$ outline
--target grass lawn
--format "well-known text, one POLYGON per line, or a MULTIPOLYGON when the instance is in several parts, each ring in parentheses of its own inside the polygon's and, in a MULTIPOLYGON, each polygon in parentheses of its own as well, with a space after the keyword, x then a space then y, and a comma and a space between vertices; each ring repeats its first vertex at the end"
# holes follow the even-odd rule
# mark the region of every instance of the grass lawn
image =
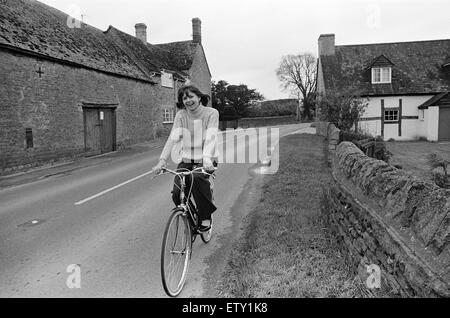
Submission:
POLYGON ((402 166, 403 170, 411 174, 431 181, 431 176, 430 169, 426 163, 426 156, 432 152, 439 153, 450 159, 450 142, 435 143, 424 141, 414 141, 402 142, 397 141, 386 143, 388 150, 394 154, 390 160, 390 164, 398 164, 402 166))
POLYGON ((331 177, 323 155, 322 137, 304 134, 287 136, 280 141, 280 165, 277 174, 265 176, 262 196, 259 202, 246 218, 245 231, 234 247, 218 286, 218 294, 223 297, 275 297, 286 298, 309 297, 365 297, 364 286, 357 277, 347 269, 340 252, 324 223, 319 211, 321 187, 329 181, 331 177))

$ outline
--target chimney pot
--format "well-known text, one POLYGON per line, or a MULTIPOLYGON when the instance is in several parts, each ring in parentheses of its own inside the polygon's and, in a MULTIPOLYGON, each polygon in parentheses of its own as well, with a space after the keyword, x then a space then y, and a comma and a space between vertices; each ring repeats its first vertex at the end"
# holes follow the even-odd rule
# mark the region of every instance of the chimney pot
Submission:
POLYGON ((334 55, 335 53, 335 34, 322 34, 319 36, 318 43, 319 57, 322 55, 334 55))
POLYGON ((192 19, 193 37, 193 42, 201 44, 202 43, 201 34, 201 20, 198 18, 194 18, 192 19))
POLYGON ((147 28, 146 24, 142 23, 137 23, 135 26, 136 38, 140 39, 145 45, 147 42, 147 28))

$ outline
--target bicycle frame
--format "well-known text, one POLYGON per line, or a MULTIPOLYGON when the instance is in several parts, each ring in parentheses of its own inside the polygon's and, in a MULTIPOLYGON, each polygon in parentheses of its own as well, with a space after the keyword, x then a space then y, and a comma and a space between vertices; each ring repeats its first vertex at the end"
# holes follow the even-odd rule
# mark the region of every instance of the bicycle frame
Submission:
POLYGON ((173 211, 181 208, 191 221, 190 223, 192 227, 192 232, 194 236, 198 233, 198 211, 196 206, 193 206, 191 199, 191 190, 187 197, 185 193, 186 185, 186 176, 189 175, 193 176, 194 173, 198 171, 204 174, 208 175, 213 178, 216 178, 213 174, 206 172, 202 167, 198 167, 192 170, 186 169, 186 172, 177 172, 166 168, 162 168, 161 173, 162 175, 166 172, 173 174, 180 177, 180 204, 173 209, 173 211), (191 210, 194 209, 194 211, 191 210))
POLYGON ((186 187, 186 176, 191 174, 193 184, 193 175, 197 170, 201 169, 203 174, 207 174, 214 178, 215 176, 207 172, 201 167, 192 170, 184 169, 188 171, 177 172, 163 167, 160 174, 167 172, 180 177, 180 204, 173 209, 168 222, 164 233, 161 254, 161 271, 163 286, 168 295, 174 297, 180 293, 185 283, 189 261, 192 255, 192 244, 199 233, 202 239, 206 243, 210 242, 212 228, 205 234, 198 231, 199 224, 198 223, 197 207, 192 204, 191 197, 191 190, 186 197, 185 191, 186 187), (178 257, 174 257, 177 259, 173 264, 174 255, 180 255, 183 265, 182 272, 178 272, 182 275, 177 279, 178 267, 178 257), (182 229, 184 234, 185 240, 181 236, 181 241, 178 240, 179 218, 181 218, 183 224, 182 229), (172 242, 170 238, 171 228, 175 229, 175 238, 172 242), (176 278, 176 285, 172 286, 173 278, 176 278), (182 246, 179 250, 177 242, 181 242, 182 246), (170 262, 166 265, 167 259, 170 262), (174 224, 175 219, 177 223, 174 224))
POLYGON ((187 197, 186 197, 185 193, 186 183, 186 176, 181 174, 180 179, 180 202, 181 202, 175 209, 179 208, 183 209, 185 214, 187 215, 191 222, 191 226, 193 226, 193 230, 192 232, 193 234, 197 232, 198 223, 197 220, 198 220, 197 215, 198 211, 197 210, 193 205, 192 201, 190 201, 191 199, 191 191, 187 197), (191 211, 191 210, 195 208, 195 211, 191 211))

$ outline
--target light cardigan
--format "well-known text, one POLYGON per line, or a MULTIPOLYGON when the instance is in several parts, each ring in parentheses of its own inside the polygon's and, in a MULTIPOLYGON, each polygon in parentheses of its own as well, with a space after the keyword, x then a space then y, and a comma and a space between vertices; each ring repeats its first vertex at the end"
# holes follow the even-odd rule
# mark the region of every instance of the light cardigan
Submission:
POLYGON ((176 162, 180 159, 194 160, 198 161, 203 160, 204 164, 214 161, 218 161, 218 155, 217 137, 219 122, 219 114, 217 110, 211 107, 207 107, 200 105, 193 113, 185 109, 179 110, 176 114, 171 132, 162 152, 160 158, 166 161, 171 154, 174 145, 182 140, 181 153, 177 154, 172 154, 172 159, 176 162), (179 157, 174 159, 174 156, 179 157))

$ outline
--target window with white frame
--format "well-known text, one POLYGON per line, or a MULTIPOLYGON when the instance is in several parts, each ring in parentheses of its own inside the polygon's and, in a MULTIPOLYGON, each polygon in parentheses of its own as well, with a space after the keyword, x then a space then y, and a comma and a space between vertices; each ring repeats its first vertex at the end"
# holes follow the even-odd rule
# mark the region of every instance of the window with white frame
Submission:
POLYGON ((424 109, 420 109, 419 112, 419 118, 422 122, 424 119, 424 109))
POLYGON ((384 83, 391 83, 391 67, 375 67, 373 68, 372 69, 372 82, 373 84, 384 83))
POLYGON ((173 88, 174 87, 173 74, 166 72, 162 71, 164 72, 161 72, 161 85, 165 87, 173 88))
POLYGON ((384 122, 398 122, 399 110, 397 109, 388 109, 384 111, 384 122))
POLYGON ((172 108, 166 107, 168 108, 163 108, 162 113, 163 119, 163 123, 173 123, 174 119, 174 109, 172 108))

